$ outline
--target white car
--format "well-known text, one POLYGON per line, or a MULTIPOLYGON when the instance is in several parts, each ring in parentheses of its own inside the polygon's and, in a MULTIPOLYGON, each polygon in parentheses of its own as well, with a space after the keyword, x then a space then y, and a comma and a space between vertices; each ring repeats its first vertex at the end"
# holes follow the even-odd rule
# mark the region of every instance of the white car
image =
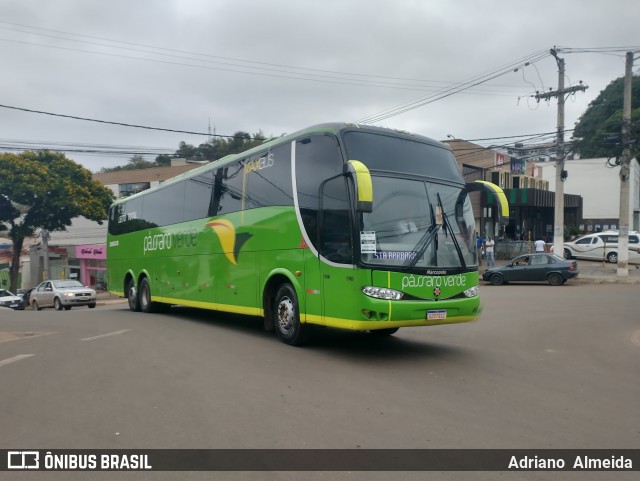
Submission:
POLYGON ((16 310, 24 310, 24 304, 22 298, 5 289, 0 289, 0 308, 8 308, 16 310))
POLYGON ((68 310, 75 306, 87 306, 90 308, 96 308, 96 291, 90 288, 84 286, 79 282, 75 280, 49 280, 41 283, 31 292, 30 299, 31 306, 36 310, 40 310, 45 307, 53 307, 57 310, 68 310))
MULTIPOLYGON (((581 259, 608 261, 607 262, 616 264, 618 261, 618 231, 606 231, 585 235, 571 242, 564 242, 564 257, 568 259, 576 258, 581 259)), ((640 235, 636 232, 630 232, 628 237, 629 239, 629 263, 636 264, 640 264, 640 235)))

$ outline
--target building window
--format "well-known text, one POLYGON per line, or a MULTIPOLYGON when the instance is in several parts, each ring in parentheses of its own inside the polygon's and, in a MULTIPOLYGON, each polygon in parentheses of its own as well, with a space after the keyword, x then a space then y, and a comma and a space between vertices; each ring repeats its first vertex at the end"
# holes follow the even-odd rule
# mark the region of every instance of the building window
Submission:
POLYGON ((127 197, 129 196, 150 188, 150 182, 139 182, 137 183, 133 183, 119 184, 119 197, 127 197))

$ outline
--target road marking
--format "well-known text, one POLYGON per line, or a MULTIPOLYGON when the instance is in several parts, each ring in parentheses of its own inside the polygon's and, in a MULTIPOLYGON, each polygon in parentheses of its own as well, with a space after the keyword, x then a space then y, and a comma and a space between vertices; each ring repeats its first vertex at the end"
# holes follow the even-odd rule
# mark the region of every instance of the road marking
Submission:
POLYGON ((124 330, 116 331, 109 333, 104 334, 86 338, 83 338, 82 341, 90 341, 106 337, 114 336, 122 334, 131 331, 131 329, 126 329, 124 330))
POLYGON ((34 354, 22 354, 0 361, 0 367, 28 358, 34 356, 34 354))

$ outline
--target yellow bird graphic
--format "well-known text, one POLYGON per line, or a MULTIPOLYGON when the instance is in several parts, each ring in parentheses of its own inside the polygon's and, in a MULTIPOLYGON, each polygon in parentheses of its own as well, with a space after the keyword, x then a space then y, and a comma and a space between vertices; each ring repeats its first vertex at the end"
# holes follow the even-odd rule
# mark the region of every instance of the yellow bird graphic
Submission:
POLYGON ((212 228, 218 237, 224 253, 231 263, 237 266, 237 260, 240 249, 251 236, 249 233, 243 233, 237 234, 234 226, 230 221, 223 219, 219 219, 206 223, 206 225, 212 228))

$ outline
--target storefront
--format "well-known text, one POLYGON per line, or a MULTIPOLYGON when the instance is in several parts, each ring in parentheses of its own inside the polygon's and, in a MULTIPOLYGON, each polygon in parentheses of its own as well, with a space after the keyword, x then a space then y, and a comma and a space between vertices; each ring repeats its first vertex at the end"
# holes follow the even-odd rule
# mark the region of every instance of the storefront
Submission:
POLYGON ((106 280, 106 245, 79 245, 75 247, 75 257, 79 262, 80 278, 80 282, 85 285, 102 289, 106 288, 105 282, 106 280))

